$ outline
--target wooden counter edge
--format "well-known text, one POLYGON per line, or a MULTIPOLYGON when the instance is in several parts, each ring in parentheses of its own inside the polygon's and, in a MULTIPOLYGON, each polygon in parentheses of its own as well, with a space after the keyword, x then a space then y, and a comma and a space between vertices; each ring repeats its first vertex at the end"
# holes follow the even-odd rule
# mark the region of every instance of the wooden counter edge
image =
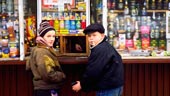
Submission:
MULTIPOLYGON (((125 64, 170 64, 170 57, 122 57, 124 65, 125 64)), ((58 57, 60 64, 86 64, 87 62, 87 57, 58 57)), ((22 61, 18 58, 0 58, 0 65, 22 65, 26 63, 27 58, 26 56, 25 60, 22 61)))

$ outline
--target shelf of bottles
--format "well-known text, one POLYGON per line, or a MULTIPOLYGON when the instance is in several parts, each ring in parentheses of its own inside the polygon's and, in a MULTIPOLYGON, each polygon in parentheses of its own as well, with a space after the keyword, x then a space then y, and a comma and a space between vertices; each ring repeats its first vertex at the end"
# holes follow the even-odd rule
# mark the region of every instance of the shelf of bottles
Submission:
POLYGON ((19 0, 0 0, 0 58, 1 58, 18 57, 19 55, 19 29, 18 12, 18 8, 17 1, 19 0))
POLYGON ((57 37, 56 40, 57 40, 55 45, 54 45, 57 50, 61 49, 60 48, 60 40, 62 43, 60 36, 86 36, 83 33, 83 29, 86 27, 87 23, 87 17, 86 10, 87 5, 86 0, 67 0, 73 2, 60 2, 61 0, 58 1, 58 4, 54 4, 53 2, 54 5, 47 4, 46 5, 45 0, 42 0, 42 7, 41 5, 42 10, 41 14, 42 16, 42 20, 48 20, 51 26, 53 26, 55 28, 57 37))
POLYGON ((109 42, 118 50, 123 54, 130 56, 170 56, 170 51, 169 53, 166 49, 166 11, 168 10, 169 6, 169 1, 167 0, 118 0, 116 1, 112 0, 108 0, 107 4, 108 12, 108 32, 109 42))
POLYGON ((57 33, 64 34, 73 34, 82 33, 82 31, 86 26, 86 2, 85 4, 84 0, 77 0, 77 2, 74 2, 75 5, 69 3, 65 3, 62 5, 61 6, 57 5, 49 6, 51 5, 44 5, 42 1, 42 19, 44 19, 49 20, 50 24, 56 29, 57 33))
MULTIPOLYGON (((20 37, 27 38, 27 36, 31 36, 30 35, 30 34, 26 32, 23 32, 26 36, 22 36, 20 30, 23 31, 19 28, 23 28, 19 25, 21 24, 26 28, 24 29, 28 31, 28 27, 26 27, 27 25, 31 23, 27 23, 30 21, 25 19, 25 23, 20 23, 20 22, 22 18, 18 19, 22 14, 21 14, 22 12, 20 12, 20 16, 19 15, 19 11, 22 7, 23 11, 23 15, 24 14, 28 14, 28 5, 27 7, 28 1, 26 0, 24 0, 22 3, 17 0, 0 0, 0 58, 16 58, 22 57, 23 60, 23 56, 20 55, 25 53, 23 53, 24 48, 20 48, 22 47, 21 45, 20 47, 21 41, 23 46, 24 42, 22 42, 22 38, 20 37), (23 2, 23 6, 21 7, 19 7, 19 4, 22 4, 23 2)), ((3 59, 5 60, 7 59, 3 59)))

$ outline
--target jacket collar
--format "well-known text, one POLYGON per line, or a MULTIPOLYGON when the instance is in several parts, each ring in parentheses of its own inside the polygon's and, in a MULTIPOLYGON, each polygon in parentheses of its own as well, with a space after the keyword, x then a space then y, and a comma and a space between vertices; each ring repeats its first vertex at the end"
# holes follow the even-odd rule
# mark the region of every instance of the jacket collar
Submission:
POLYGON ((50 47, 46 45, 41 43, 37 43, 37 47, 39 48, 43 48, 48 50, 53 54, 56 56, 58 56, 56 51, 55 51, 53 47, 50 47))
POLYGON ((90 49, 92 49, 101 43, 107 40, 107 39, 106 35, 104 38, 99 41, 99 43, 94 46, 90 47, 90 49))

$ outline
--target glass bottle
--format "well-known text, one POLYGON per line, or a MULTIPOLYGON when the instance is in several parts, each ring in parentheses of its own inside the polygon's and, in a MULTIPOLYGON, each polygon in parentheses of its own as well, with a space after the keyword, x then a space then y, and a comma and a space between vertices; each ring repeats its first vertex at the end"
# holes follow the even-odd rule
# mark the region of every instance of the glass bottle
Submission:
POLYGON ((162 9, 162 0, 158 0, 156 4, 157 4, 157 8, 158 10, 162 9))
POLYGON ((120 16, 118 17, 120 21, 119 22, 119 27, 120 25, 119 29, 124 31, 125 29, 125 21, 123 17, 124 16, 120 16))
POLYGON ((114 10, 116 6, 115 1, 116 0, 107 0, 107 8, 110 10, 114 10))
POLYGON ((7 20, 6 16, 3 16, 2 19, 2 28, 3 30, 7 30, 7 22, 6 18, 7 20))
POLYGON ((156 9, 155 0, 152 0, 151 4, 151 8, 152 10, 156 9))
POLYGON ((156 39, 151 39, 150 44, 150 46, 154 49, 158 49, 158 40, 156 39))
POLYGON ((59 54, 60 48, 60 42, 58 41, 60 41, 58 36, 56 36, 54 47, 57 53, 58 52, 59 54))
POLYGON ((142 16, 146 16, 147 14, 146 1, 145 1, 142 8, 141 13, 142 16))
POLYGON ((138 21, 135 21, 135 32, 134 36, 136 39, 140 39, 140 34, 139 25, 138 21))
POLYGON ((133 38, 134 44, 134 48, 137 49, 141 49, 141 44, 140 33, 139 28, 138 21, 135 21, 135 30, 133 38))
POLYGON ((131 28, 131 19, 130 18, 126 18, 125 21, 125 26, 126 30, 125 28, 126 32, 126 39, 132 39, 131 28))
POLYGON ((159 26, 156 26, 155 31, 155 38, 158 39, 159 39, 160 33, 160 31, 159 26))
POLYGON ((153 11, 152 16, 152 26, 151 27, 155 28, 157 23, 156 21, 155 12, 156 11, 153 11))
POLYGON ((126 0, 125 2, 124 11, 124 15, 129 15, 129 10, 128 1, 126 0))
POLYGON ((158 15, 156 17, 156 21, 158 26, 161 26, 162 19, 162 15, 159 13, 155 14, 158 15))
POLYGON ((119 18, 117 16, 115 19, 114 25, 116 30, 120 30, 120 25, 119 18))
POLYGON ((111 8, 111 0, 107 0, 107 7, 109 11, 111 8))
POLYGON ((116 5, 115 2, 116 4, 115 0, 110 0, 112 1, 111 4, 112 4, 111 8, 113 11, 116 7, 116 5))
POLYGON ((131 2, 130 10, 131 16, 136 16, 137 14, 137 9, 135 5, 135 1, 133 0, 131 2))
POLYGON ((151 39, 155 39, 155 30, 152 26, 150 33, 150 37, 151 39))
POLYGON ((6 1, 4 0, 2 0, 1 9, 2 11, 0 12, 5 13, 6 11, 6 1))
POLYGON ((146 0, 146 8, 149 9, 149 0, 146 0))
POLYGON ((150 32, 150 26, 147 25, 147 17, 145 16, 142 17, 142 22, 140 27, 141 35, 141 39, 142 43, 141 41, 142 45, 142 49, 144 49, 144 50, 148 48, 150 45, 150 36, 149 38, 150 32))
POLYGON ((164 0, 163 3, 163 9, 166 10, 168 9, 168 0, 164 0))
POLYGON ((138 16, 140 16, 141 10, 140 6, 139 1, 136 1, 136 5, 135 3, 136 8, 136 12, 138 16))
POLYGON ((159 49, 162 50, 166 50, 166 40, 165 39, 161 39, 160 41, 159 39, 159 49))
POLYGON ((118 9, 121 10, 125 7, 124 6, 123 0, 119 0, 118 3, 118 9))
POLYGON ((166 32, 164 28, 161 28, 160 31, 160 39, 165 39, 166 37, 166 32))
POLYGON ((130 46, 130 48, 134 47, 133 36, 131 26, 131 22, 130 18, 127 18, 126 21, 126 47, 129 48, 130 46))
POLYGON ((14 11, 14 7, 13 2, 14 4, 13 0, 6 0, 7 10, 9 17, 14 11))

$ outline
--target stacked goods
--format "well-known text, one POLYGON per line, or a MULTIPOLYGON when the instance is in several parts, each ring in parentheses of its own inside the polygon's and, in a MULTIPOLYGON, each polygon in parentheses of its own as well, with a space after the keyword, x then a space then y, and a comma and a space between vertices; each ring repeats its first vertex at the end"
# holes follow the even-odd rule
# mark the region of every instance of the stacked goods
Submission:
POLYGON ((19 56, 19 33, 18 29, 19 31, 18 27, 19 29, 18 19, 16 17, 12 17, 2 16, 1 19, 0 26, 1 24, 0 29, 0 56, 3 58, 7 58, 12 57, 14 58, 19 56))
POLYGON ((46 20, 49 20, 50 24, 55 28, 57 33, 66 34, 73 34, 82 33, 84 28, 86 27, 86 3, 81 1, 76 1, 71 3, 69 2, 65 2, 60 5, 61 4, 57 5, 58 4, 54 5, 47 4, 44 2, 42 2, 42 7, 43 11, 42 14, 42 18, 46 20))

